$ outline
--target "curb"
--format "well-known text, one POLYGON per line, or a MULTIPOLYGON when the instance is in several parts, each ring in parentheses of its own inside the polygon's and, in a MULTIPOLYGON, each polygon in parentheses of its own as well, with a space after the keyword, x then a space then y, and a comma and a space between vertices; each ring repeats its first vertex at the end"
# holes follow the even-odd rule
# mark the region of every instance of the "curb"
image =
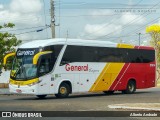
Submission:
POLYGON ((146 103, 146 107, 137 107, 136 105, 134 106, 128 106, 124 104, 118 104, 112 105, 108 105, 109 108, 116 109, 121 109, 134 110, 141 110, 154 111, 160 111, 160 108, 148 107, 147 104, 149 103, 146 103))

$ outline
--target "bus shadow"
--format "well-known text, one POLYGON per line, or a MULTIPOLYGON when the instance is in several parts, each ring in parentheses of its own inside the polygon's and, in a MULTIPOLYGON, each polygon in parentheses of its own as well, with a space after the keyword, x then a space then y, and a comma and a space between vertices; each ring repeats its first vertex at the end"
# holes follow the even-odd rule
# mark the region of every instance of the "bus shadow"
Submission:
POLYGON ((82 98, 85 97, 83 98, 88 97, 97 97, 110 96, 124 96, 133 95, 140 94, 151 93, 147 91, 146 92, 142 91, 144 92, 136 92, 132 94, 122 94, 121 92, 110 94, 99 93, 95 94, 86 94, 78 95, 74 95, 70 96, 67 98, 66 99, 78 98, 82 98))
MULTIPOLYGON (((117 92, 112 94, 96 93, 81 94, 76 95, 78 94, 73 94, 66 98, 63 98, 64 99, 71 99, 82 98, 93 97, 97 97, 112 96, 119 96, 117 95, 121 96, 125 96, 136 95, 141 94, 152 93, 148 91, 142 91, 140 92, 136 92, 132 94, 122 94, 121 92, 117 92)), ((57 99, 61 100, 62 98, 57 98, 53 95, 49 95, 45 98, 42 99, 35 96, 31 96, 27 95, 29 96, 22 98, 17 98, 13 100, 52 100, 56 99, 57 101, 57 99)))

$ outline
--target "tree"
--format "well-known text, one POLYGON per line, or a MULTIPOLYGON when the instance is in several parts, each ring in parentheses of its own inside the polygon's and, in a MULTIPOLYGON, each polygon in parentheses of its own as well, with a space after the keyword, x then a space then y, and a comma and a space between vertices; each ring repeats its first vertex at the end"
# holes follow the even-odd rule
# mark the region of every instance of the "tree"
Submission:
POLYGON ((157 68, 158 76, 157 77, 159 80, 160 76, 160 25, 156 24, 146 27, 146 32, 150 34, 151 36, 151 41, 150 42, 151 46, 153 46, 154 47, 156 52, 156 58, 157 68))
MULTIPOLYGON (((6 54, 11 52, 15 52, 15 47, 21 43, 21 41, 19 40, 17 40, 16 36, 13 34, 6 32, 0 32, 0 70, 2 69, 3 65, 3 59, 6 54)), ((12 23, 6 23, 8 24, 0 25, 0 30, 6 28, 13 28, 15 25, 12 23)), ((11 62, 6 66, 11 67, 11 62)), ((12 56, 10 59, 9 57, 9 61, 14 59, 13 58, 12 56)))

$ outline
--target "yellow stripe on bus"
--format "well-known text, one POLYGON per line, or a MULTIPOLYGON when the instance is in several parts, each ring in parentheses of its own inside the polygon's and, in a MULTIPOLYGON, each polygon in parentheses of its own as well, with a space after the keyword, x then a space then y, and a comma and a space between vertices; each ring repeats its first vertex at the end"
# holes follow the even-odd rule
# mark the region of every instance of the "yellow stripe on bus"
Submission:
POLYGON ((9 83, 15 85, 21 85, 19 86, 29 85, 35 83, 36 83, 40 80, 38 78, 34 78, 36 79, 33 79, 25 81, 18 81, 10 79, 9 83))
POLYGON ((128 44, 118 44, 117 47, 120 48, 129 48, 133 49, 135 46, 128 44))
MULTIPOLYGON (((107 64, 106 64, 104 68, 98 77, 95 82, 92 86, 89 91, 91 92, 100 91, 108 91, 110 87, 116 79, 118 75, 121 71, 123 67, 126 64, 124 63, 109 63, 107 64)), ((118 44, 117 47, 120 48, 129 48, 133 49, 135 46, 127 44, 118 44)))
POLYGON ((91 92, 92 90, 92 92, 95 91, 93 92, 98 91, 105 91, 109 90, 110 87, 114 81, 117 77, 124 65, 124 63, 110 63, 106 64, 106 65, 101 73, 98 77, 95 83, 94 83, 89 91, 91 92))

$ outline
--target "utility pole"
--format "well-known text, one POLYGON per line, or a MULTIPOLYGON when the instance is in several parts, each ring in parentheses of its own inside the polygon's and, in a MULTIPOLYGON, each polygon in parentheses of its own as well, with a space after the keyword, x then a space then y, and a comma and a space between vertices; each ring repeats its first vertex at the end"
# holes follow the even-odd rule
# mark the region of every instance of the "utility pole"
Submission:
POLYGON ((67 29, 66 38, 68 38, 69 34, 67 29))
POLYGON ((55 21, 54 8, 54 1, 52 0, 50 0, 51 12, 50 11, 51 15, 51 28, 52 38, 55 38, 55 21))
POLYGON ((140 41, 141 43, 140 37, 141 33, 138 33, 139 37, 139 47, 140 45, 140 41))

